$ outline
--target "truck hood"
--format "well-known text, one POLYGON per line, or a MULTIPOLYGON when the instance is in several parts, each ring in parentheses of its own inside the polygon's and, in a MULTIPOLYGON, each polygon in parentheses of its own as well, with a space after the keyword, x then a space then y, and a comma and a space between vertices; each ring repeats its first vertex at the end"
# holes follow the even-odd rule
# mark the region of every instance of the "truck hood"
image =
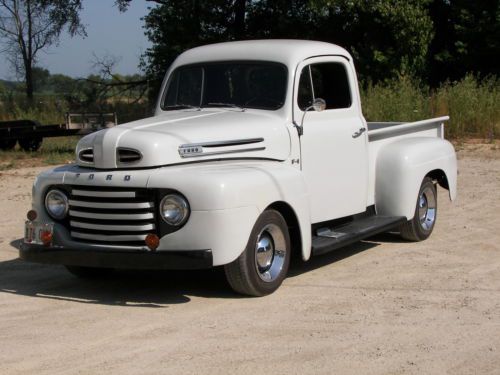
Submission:
POLYGON ((290 152, 290 136, 282 118, 272 113, 264 113, 260 111, 241 111, 233 109, 204 109, 175 111, 99 131, 86 136, 78 143, 76 153, 77 165, 102 169, 154 167, 188 162, 232 158, 259 158, 285 160, 290 152))

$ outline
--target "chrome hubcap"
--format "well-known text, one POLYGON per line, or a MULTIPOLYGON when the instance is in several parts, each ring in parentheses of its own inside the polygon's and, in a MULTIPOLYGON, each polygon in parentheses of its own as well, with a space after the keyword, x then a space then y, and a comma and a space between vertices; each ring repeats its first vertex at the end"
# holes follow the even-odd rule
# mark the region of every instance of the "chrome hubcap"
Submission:
POLYGON ((286 244, 284 234, 278 226, 274 224, 267 224, 262 230, 257 237, 255 248, 255 263, 260 278, 267 282, 272 282, 278 277, 282 270, 285 259, 286 249, 286 244))
POLYGON ((431 230, 434 224, 436 215, 436 198, 434 192, 430 187, 426 187, 422 192, 419 198, 419 202, 418 209, 419 221, 422 228, 427 231, 431 230))

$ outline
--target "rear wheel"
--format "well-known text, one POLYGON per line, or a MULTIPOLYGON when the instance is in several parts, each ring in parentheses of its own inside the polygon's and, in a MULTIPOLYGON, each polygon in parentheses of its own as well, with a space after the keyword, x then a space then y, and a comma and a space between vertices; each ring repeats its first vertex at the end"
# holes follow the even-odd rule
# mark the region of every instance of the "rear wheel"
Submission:
POLYGON ((79 278, 86 279, 97 279, 104 278, 113 272, 113 269, 107 268, 86 267, 80 266, 71 266, 67 265, 66 268, 70 273, 79 278))
POLYGON ((33 151, 31 152, 37 151, 40 147, 42 143, 43 139, 40 137, 28 137, 30 138, 25 138, 19 139, 19 144, 21 148, 25 151, 33 151))
POLYGON ((433 230, 437 216, 437 196, 436 187, 432 180, 427 176, 422 182, 417 200, 413 219, 409 220, 400 227, 400 233, 403 238, 412 241, 421 241, 426 239, 429 237, 433 230))
POLYGON ((286 222, 280 213, 274 210, 268 210, 262 213, 255 224, 244 252, 233 262, 225 266, 225 271, 228 282, 235 291, 242 294, 253 296, 263 296, 274 292, 279 287, 286 276, 290 261, 290 239, 288 229, 286 222))
POLYGON ((0 150, 7 151, 7 150, 11 150, 15 147, 17 140, 15 139, 2 139, 4 140, 0 140, 0 150))

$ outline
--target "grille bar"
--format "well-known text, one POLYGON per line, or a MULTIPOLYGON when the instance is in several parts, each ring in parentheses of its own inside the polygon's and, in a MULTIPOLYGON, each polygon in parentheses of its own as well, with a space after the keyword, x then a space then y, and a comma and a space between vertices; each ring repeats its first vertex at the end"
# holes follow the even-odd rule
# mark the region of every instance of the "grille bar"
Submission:
POLYGON ((82 201, 70 199, 69 201, 69 205, 72 206, 85 207, 92 208, 107 209, 105 208, 114 209, 134 209, 153 208, 155 203, 151 202, 147 202, 127 203, 108 203, 102 202, 82 201))
POLYGON ((103 235, 84 233, 76 232, 71 230, 71 235, 73 238, 77 238, 86 240, 90 240, 94 242, 125 242, 140 241, 144 241, 146 237, 146 234, 136 235, 103 235))
POLYGON ((92 224, 74 221, 72 219, 70 222, 71 227, 100 230, 105 231, 143 231, 152 230, 155 228, 154 224, 136 225, 110 225, 92 224))
POLYGON ((69 214, 71 217, 84 218, 104 220, 143 220, 154 219, 154 214, 150 212, 151 213, 142 213, 132 214, 128 213, 124 214, 110 214, 90 212, 84 212, 73 210, 69 210, 69 214))
POLYGON ((144 189, 109 187, 101 187, 77 185, 69 187, 70 194, 69 199, 69 217, 68 224, 72 238, 76 241, 107 244, 108 245, 115 244, 123 246, 131 246, 144 247, 147 233, 156 233, 155 194, 153 190, 144 189))
POLYGON ((119 198, 135 198, 136 196, 136 192, 132 191, 99 191, 85 190, 81 190, 73 189, 72 191, 72 195, 75 196, 96 197, 119 198))

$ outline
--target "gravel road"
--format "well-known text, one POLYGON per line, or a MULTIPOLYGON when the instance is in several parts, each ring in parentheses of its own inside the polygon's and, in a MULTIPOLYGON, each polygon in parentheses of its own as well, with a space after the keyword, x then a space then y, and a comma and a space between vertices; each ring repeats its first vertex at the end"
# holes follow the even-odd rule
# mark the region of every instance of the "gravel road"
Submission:
POLYGON ((0 374, 222 374, 500 374, 500 148, 490 145, 468 145, 459 152, 459 198, 451 205, 444 190, 439 190, 438 222, 431 238, 421 243, 404 243, 396 235, 385 234, 293 267, 288 278, 275 294, 262 298, 241 298, 231 292, 220 269, 200 272, 119 272, 112 279, 90 282, 74 278, 61 267, 30 264, 16 259, 25 215, 30 206, 31 183, 40 169, 19 169, 0 172, 0 359, 0 374))

